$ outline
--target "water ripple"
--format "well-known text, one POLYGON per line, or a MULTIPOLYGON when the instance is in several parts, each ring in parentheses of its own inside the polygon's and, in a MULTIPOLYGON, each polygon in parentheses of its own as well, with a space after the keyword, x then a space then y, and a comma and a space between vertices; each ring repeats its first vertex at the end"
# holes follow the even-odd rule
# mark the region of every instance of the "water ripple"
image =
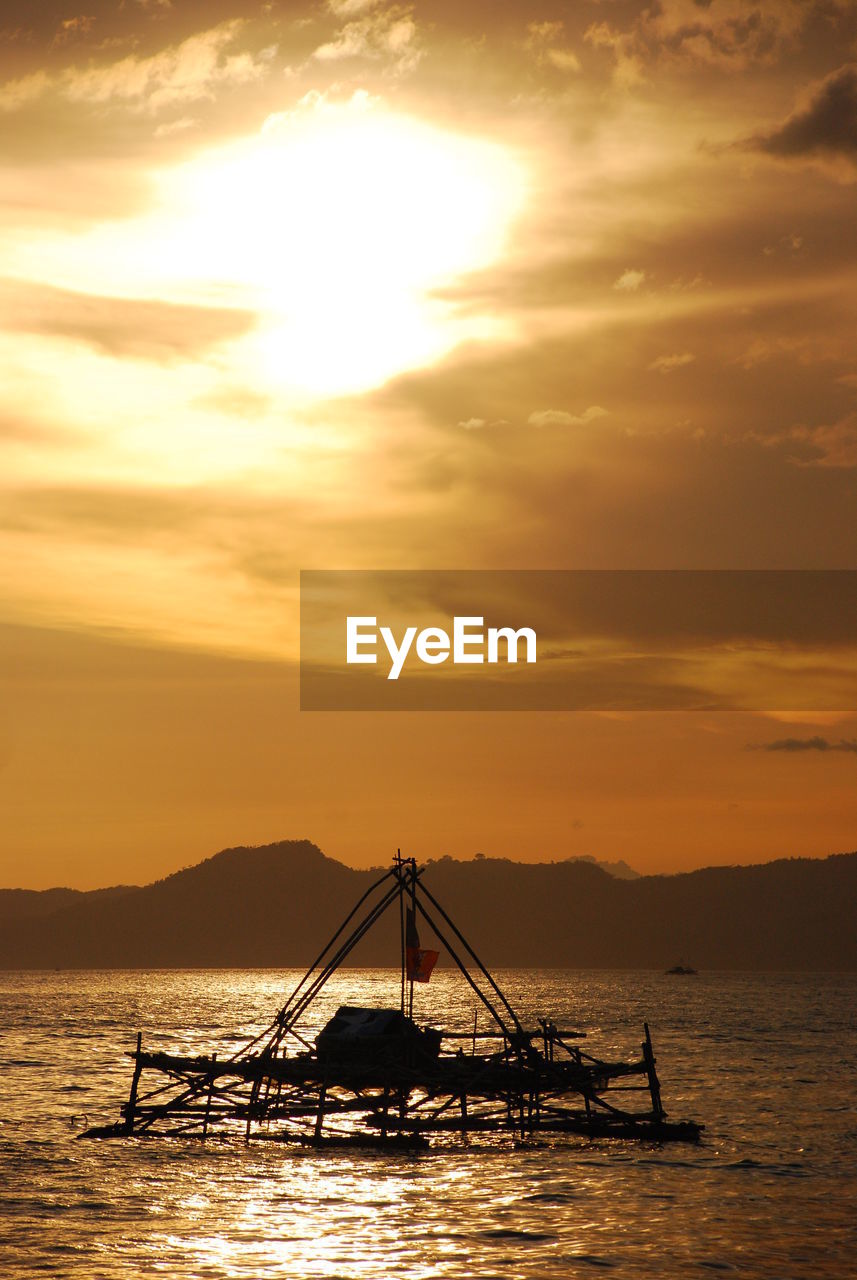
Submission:
MULTIPOLYGON (((528 1020, 538 1014, 583 1027, 606 1056, 638 1053, 642 1018, 652 1025, 666 1105, 673 1118, 695 1117, 708 1125, 698 1149, 580 1140, 460 1146, 446 1142, 419 1154, 294 1151, 272 1144, 190 1141, 78 1143, 84 1106, 91 1124, 115 1119, 129 1089, 128 1053, 140 1026, 151 1047, 226 1052, 265 1024, 296 976, 274 971, 0 974, 4 1061, 0 1102, 0 1178, 3 1188, 3 1280, 53 1275, 69 1280, 120 1280, 145 1275, 181 1280, 357 1280, 395 1275, 403 1280, 563 1280, 605 1269, 656 1280, 727 1271, 758 1280, 844 1280, 856 1255, 853 1176, 857 1155, 853 1077, 857 1053, 857 976, 710 974, 680 992, 657 974, 511 971, 498 975, 528 1020)), ((376 970, 339 975, 317 1010, 319 1025, 344 998, 376 1004, 399 977, 376 970)), ((472 1000, 443 972, 420 995, 424 1015, 472 1028, 472 1000)))

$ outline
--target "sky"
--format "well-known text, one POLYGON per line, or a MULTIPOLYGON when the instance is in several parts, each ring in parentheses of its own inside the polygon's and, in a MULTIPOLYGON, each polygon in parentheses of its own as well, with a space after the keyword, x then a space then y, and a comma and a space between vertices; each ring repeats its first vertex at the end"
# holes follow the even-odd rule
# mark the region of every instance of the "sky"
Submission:
POLYGON ((845 851, 857 846, 857 710, 735 712, 301 713, 297 695, 300 569, 857 569, 857 5, 851 0, 578 0, 578 4, 367 0, 252 4, 219 0, 98 0, 84 4, 7 2, 0 20, 0 761, 0 885, 38 888, 147 882, 228 846, 306 837, 351 866, 384 864, 398 847, 420 858, 485 854, 537 861, 589 854, 653 873, 845 851))

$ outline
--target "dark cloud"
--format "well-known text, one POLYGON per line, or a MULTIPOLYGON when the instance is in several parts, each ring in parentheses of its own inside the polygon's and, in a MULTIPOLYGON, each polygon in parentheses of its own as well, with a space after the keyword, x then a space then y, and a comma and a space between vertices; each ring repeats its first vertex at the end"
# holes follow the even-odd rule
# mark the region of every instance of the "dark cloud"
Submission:
MULTIPOLYGON (((722 314, 702 325, 685 318, 682 329, 649 325, 645 333, 614 332, 612 345, 590 334, 491 356, 473 349, 432 370, 404 375, 370 398, 393 424, 405 413, 420 416, 426 430, 409 438, 389 432, 374 470, 398 495, 431 491, 436 522, 430 542, 421 533, 421 516, 388 506, 384 517, 366 507, 360 530, 382 535, 374 565, 530 568, 597 567, 854 567, 854 505, 857 500, 857 467, 796 464, 797 453, 815 456, 820 437, 782 438, 783 424, 840 422, 854 392, 832 378, 838 367, 804 365, 795 351, 748 369, 721 361, 735 358, 748 346, 750 332, 783 333, 785 317, 731 314, 733 333, 725 334, 722 314), (691 396, 684 395, 677 378, 655 378, 645 371, 666 333, 698 351, 691 396), (572 431, 563 426, 527 427, 525 418, 534 408, 534 387, 542 403, 576 412, 588 404, 603 404, 610 414, 572 431), (463 431, 456 424, 471 417, 510 420, 510 427, 463 431)), ((804 324, 823 325, 823 308, 804 305, 804 324)))
POLYGON ((618 710, 629 712, 718 710, 734 708, 734 698, 724 697, 723 693, 682 680, 680 664, 658 659, 629 663, 620 669, 596 663, 563 672, 527 668, 527 675, 519 679, 517 667, 500 675, 459 676, 453 667, 434 668, 430 675, 410 667, 397 682, 387 682, 382 666, 358 672, 314 659, 314 635, 302 632, 301 702, 303 710, 328 711, 346 710, 517 711, 587 711, 618 710))
MULTIPOLYGON (((372 396, 373 403, 394 412, 414 408, 441 432, 457 434, 463 448, 500 455, 516 464, 515 481, 520 484, 543 464, 550 475, 563 466, 570 444, 560 425, 598 405, 608 412, 574 429, 574 462, 620 467, 633 450, 631 436, 672 434, 675 452, 681 435, 788 445, 794 455, 844 466, 853 428, 841 427, 826 441, 816 430, 844 422, 853 408, 853 391, 835 377, 848 376, 853 366, 851 332, 856 314, 852 295, 796 288, 797 297, 777 296, 775 281, 770 301, 739 309, 727 291, 666 289, 655 305, 641 313, 601 315, 593 308, 591 323, 561 332, 562 316, 557 316, 557 333, 510 349, 462 348, 431 369, 412 371, 388 382, 372 396), (663 355, 696 355, 672 377, 654 377, 649 366, 663 367, 663 355), (569 415, 533 431, 526 423, 547 409, 569 415), (459 424, 509 423, 488 429, 462 431, 459 424), (536 437, 548 431, 548 447, 536 437)), ((768 264, 760 250, 756 259, 768 264)))
POLYGON ((841 752, 857 754, 857 740, 852 739, 848 740, 843 739, 836 743, 831 742, 819 736, 815 736, 806 739, 790 738, 776 740, 768 743, 762 744, 757 748, 769 752, 801 753, 814 751, 819 752, 841 752))
POLYGON ((840 156, 857 161, 857 64, 852 63, 844 65, 821 82, 806 106, 792 113, 781 126, 767 133, 757 135, 748 145, 768 154, 785 158, 795 158, 811 156, 840 156))
POLYGON ((696 71, 710 69, 717 73, 742 71, 755 66, 773 66, 788 52, 799 45, 804 28, 818 6, 804 0, 800 3, 790 0, 759 0, 750 6, 737 3, 695 3, 691 12, 682 0, 661 0, 614 24, 607 9, 607 20, 596 21, 587 29, 585 39, 596 48, 609 48, 615 55, 618 74, 639 74, 640 69, 653 63, 696 71))
MULTIPOLYGON (((618 324, 623 306, 630 316, 635 302, 650 294, 668 302, 693 301, 700 311, 717 300, 719 289, 759 290, 752 302, 756 312, 768 289, 787 274, 795 284, 839 271, 857 257, 857 221, 854 217, 853 193, 848 187, 829 187, 820 201, 813 187, 796 189, 786 208, 776 203, 776 187, 767 188, 763 173, 756 173, 753 194, 727 208, 713 206, 691 222, 664 220, 654 205, 647 211, 641 197, 634 225, 615 228, 602 221, 585 252, 552 236, 549 221, 533 220, 533 252, 527 261, 519 257, 482 271, 474 272, 435 291, 437 296, 461 307, 513 308, 525 312, 532 309, 610 308, 618 324), (630 266, 646 273, 639 290, 630 295, 613 287, 630 266), (542 236, 543 248, 536 252, 535 237, 542 236)), ((612 188, 617 203, 629 199, 628 189, 612 188)), ((730 327, 743 319, 733 311, 730 327)))
POLYGON ((796 425, 764 441, 765 445, 782 449, 789 460, 800 466, 857 469, 857 413, 850 413, 837 422, 812 426, 796 425))
POLYGON ((76 293, 43 285, 0 280, 1 327, 9 330, 78 340, 112 356, 127 356, 159 361, 192 358, 216 344, 247 332, 255 322, 253 312, 172 304, 157 301, 119 298, 76 293))
MULTIPOLYGON (((395 571, 330 571, 312 580, 336 621, 346 614, 437 616, 442 620, 470 613, 482 615, 489 626, 535 626, 543 643, 549 641, 555 664, 567 661, 561 650, 587 645, 593 636, 613 643, 621 654, 619 662, 639 665, 717 646, 749 646, 763 667, 772 646, 785 646, 791 654, 805 647, 853 650, 857 626, 857 572, 828 571, 543 571, 395 571)), ((571 662, 578 667, 582 659, 574 652, 571 662)))

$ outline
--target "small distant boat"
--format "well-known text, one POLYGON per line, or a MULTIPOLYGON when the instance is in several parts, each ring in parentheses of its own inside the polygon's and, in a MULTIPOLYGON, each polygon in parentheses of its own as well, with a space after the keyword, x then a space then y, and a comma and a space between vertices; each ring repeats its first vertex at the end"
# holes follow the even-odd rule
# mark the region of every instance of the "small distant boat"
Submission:
POLYGON ((694 968, 682 963, 680 963, 665 971, 666 975, 674 975, 683 976, 696 975, 698 971, 694 968))

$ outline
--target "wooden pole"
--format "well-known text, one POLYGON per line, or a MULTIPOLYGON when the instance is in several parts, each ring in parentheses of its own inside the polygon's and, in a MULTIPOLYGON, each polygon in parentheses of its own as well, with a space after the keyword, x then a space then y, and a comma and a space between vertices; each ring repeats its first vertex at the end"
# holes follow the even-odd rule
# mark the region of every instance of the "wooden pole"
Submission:
MULTIPOLYGON (((414 924, 416 924, 416 865, 414 860, 411 860, 410 867, 410 881, 411 907, 414 924)), ((409 983, 408 1006, 408 1015, 412 1020, 413 1016, 414 982, 413 977, 409 977, 409 983)))
POLYGON ((137 1037, 135 1059, 135 1064, 126 1113, 126 1131, 129 1135, 133 1133, 139 1080, 142 1072, 141 1053, 142 1033, 138 1030, 137 1037))
MULTIPOLYGON (((202 1139, 206 1139, 209 1122, 214 1085, 214 1072, 212 1071, 209 1080, 209 1085, 205 1111, 203 1122, 202 1139)), ((212 1065, 216 1062, 217 1055, 215 1051, 211 1056, 212 1065)))
POLYGON ((405 1002, 406 948, 405 919, 404 886, 401 874, 402 861, 401 850, 397 848, 396 864, 399 874, 400 937, 401 983, 401 1010, 403 1017, 406 1012, 405 1002))
POLYGON ((661 1100, 659 1082, 656 1071, 656 1060, 654 1056, 648 1023, 644 1022, 645 1039, 642 1047, 652 1104, 652 1111, 657 1120, 663 1119, 665 1115, 661 1100))
POLYGON ((249 1143, 253 1111, 257 1101, 260 1089, 260 1081, 257 1077, 252 1084, 249 1099, 247 1103, 247 1112, 245 1134, 245 1143, 249 1143))
POLYGON ((407 1113, 409 1094, 407 1087, 403 1084, 400 1088, 399 1093, 399 1116, 400 1126, 404 1127, 407 1113))
POLYGON ((318 1109, 314 1133, 314 1142, 319 1142, 321 1137, 325 1108, 327 1085, 325 1081, 321 1086, 319 1097, 318 1109))

